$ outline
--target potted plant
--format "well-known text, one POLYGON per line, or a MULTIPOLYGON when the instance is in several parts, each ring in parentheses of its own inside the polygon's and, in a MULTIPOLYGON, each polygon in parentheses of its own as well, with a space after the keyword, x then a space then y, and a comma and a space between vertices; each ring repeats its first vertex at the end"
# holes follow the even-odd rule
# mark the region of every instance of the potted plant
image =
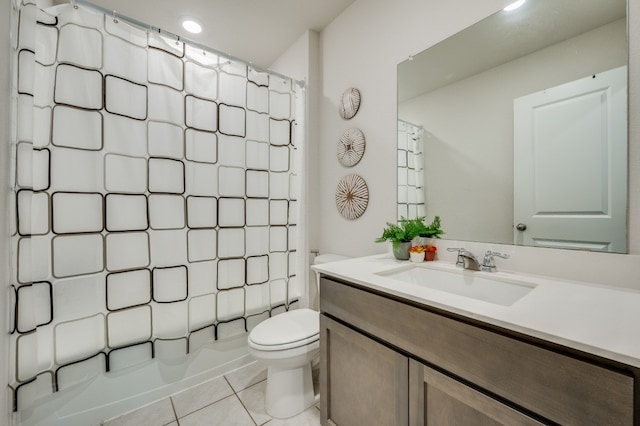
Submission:
POLYGON ((390 241, 392 244, 394 257, 399 260, 405 260, 409 259, 409 254, 408 250, 411 245, 411 241, 415 235, 411 235, 401 221, 400 224, 395 224, 387 222, 387 226, 383 231, 382 235, 374 241, 379 242, 390 241))
POLYGON ((425 261, 425 248, 426 246, 419 245, 417 246, 412 246, 409 250, 410 258, 411 262, 418 263, 425 261))
POLYGON ((413 218, 412 220, 402 216, 398 224, 386 223, 387 227, 383 231, 382 235, 374 241, 378 242, 391 241, 393 248, 393 254, 399 260, 409 260, 409 249, 411 246, 411 240, 418 236, 426 235, 430 238, 439 238, 439 235, 443 233, 440 229, 440 219, 437 215, 433 222, 427 226, 424 222, 425 216, 413 218))
POLYGON ((409 249, 410 259, 413 262, 419 263, 425 261, 431 261, 435 260, 435 256, 437 249, 437 247, 433 245, 416 245, 418 246, 413 246, 409 249))
POLYGON ((436 250, 437 252, 437 247, 433 245, 426 245, 425 247, 424 245, 425 251, 425 260, 427 261, 431 261, 435 260, 436 250))

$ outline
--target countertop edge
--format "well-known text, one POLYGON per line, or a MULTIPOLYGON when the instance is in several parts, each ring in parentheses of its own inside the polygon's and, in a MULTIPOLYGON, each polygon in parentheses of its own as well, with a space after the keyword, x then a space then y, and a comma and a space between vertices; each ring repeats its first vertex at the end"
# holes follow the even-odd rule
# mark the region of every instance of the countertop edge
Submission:
MULTIPOLYGON (((582 341, 571 339, 533 328, 514 322, 508 321, 448 304, 411 295, 401 291, 396 291, 392 288, 381 286, 360 277, 355 273, 345 272, 344 264, 359 260, 374 261, 378 260, 385 261, 391 258, 387 255, 376 255, 312 266, 312 269, 321 275, 357 284, 361 286, 421 305, 447 312, 496 327, 555 344, 636 368, 640 368, 640 355, 636 357, 597 346, 582 341)), ((383 271, 386 266, 390 268, 403 266, 395 263, 391 265, 379 265, 383 271)), ((605 288, 605 291, 609 290, 613 292, 619 291, 617 289, 605 288)), ((594 287, 588 282, 584 287, 594 287)), ((579 283, 568 282, 572 285, 580 285, 579 283)), ((625 288, 620 293, 628 293, 625 288)), ((541 279, 549 280, 548 276, 541 279)), ((640 340, 640 332, 637 336, 640 340)), ((566 281, 558 279, 559 282, 566 281)))

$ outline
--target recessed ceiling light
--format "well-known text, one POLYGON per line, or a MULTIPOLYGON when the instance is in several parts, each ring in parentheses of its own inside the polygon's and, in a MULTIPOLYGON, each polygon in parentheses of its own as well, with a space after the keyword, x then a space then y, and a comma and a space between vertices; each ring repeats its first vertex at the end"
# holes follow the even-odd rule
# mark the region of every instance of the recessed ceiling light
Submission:
POLYGON ((526 1, 527 0, 518 0, 514 2, 513 2, 503 9, 505 11, 511 11, 516 9, 522 6, 526 1))
POLYGON ((197 34, 201 32, 202 28, 201 24, 194 19, 192 18, 184 18, 182 21, 182 25, 185 30, 191 33, 197 34))

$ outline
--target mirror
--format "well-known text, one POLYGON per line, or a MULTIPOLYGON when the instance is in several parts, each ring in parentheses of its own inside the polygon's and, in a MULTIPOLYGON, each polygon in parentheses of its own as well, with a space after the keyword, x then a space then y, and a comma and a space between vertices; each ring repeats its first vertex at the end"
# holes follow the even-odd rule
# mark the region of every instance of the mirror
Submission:
POLYGON ((420 53, 398 65, 398 217, 441 216, 446 239, 626 253, 627 191, 627 6, 625 0, 529 0, 516 10, 499 12, 420 53))

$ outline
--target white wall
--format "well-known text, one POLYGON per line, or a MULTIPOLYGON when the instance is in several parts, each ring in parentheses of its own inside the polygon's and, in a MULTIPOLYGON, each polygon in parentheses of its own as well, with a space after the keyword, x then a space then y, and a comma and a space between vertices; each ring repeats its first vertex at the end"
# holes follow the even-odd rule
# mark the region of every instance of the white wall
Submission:
MULTIPOLYGON (((310 242, 322 251, 357 256, 380 253, 388 250, 388 245, 377 245, 372 241, 381 234, 385 222, 396 219, 395 193, 396 189, 395 162, 396 126, 396 68, 398 63, 498 10, 510 2, 502 0, 483 1, 463 0, 444 2, 433 0, 357 0, 321 33, 321 73, 319 179, 312 183, 312 192, 317 193, 319 206, 318 237, 310 242), (350 222, 339 216, 334 203, 334 193, 337 182, 342 176, 352 172, 361 174, 369 185, 370 197, 368 209, 360 219, 350 222), (336 159, 336 140, 347 127, 358 127, 366 134, 367 148, 362 161, 350 170, 340 166, 336 159), (362 91, 361 111, 350 121, 343 121, 338 114, 338 102, 343 91, 352 86, 362 91)), ((543 274, 606 284, 640 288, 640 200, 640 185, 632 185, 629 197, 630 209, 629 222, 630 252, 636 255, 618 255, 508 246, 504 248, 512 254, 513 258, 498 265, 504 269, 543 274)), ((640 182, 640 121, 633 120, 634 112, 640 110, 640 81, 630 78, 630 182, 640 182)), ((629 25, 630 45, 630 75, 640 68, 640 26, 635 22, 629 25)), ((630 1, 630 16, 640 15, 640 2, 630 1)), ((464 243, 480 253, 489 245, 464 243)), ((440 250, 440 259, 449 259, 449 254, 440 250)), ((461 243, 453 241, 444 245, 461 243)))
POLYGON ((317 194, 319 202, 319 215, 317 245, 321 251, 355 256, 386 251, 387 245, 374 243, 374 239, 381 234, 385 223, 396 219, 396 182, 395 169, 397 92, 396 87, 397 64, 400 62, 500 9, 509 0, 495 0, 479 2, 471 0, 442 1, 430 0, 357 0, 321 32, 321 73, 322 79, 319 167, 321 175, 311 191, 317 194), (370 195, 368 208, 360 219, 350 221, 342 218, 336 210, 334 196, 337 183, 345 174, 358 173, 366 180, 370 195), (343 130, 354 126, 363 131, 366 139, 366 149, 362 161, 352 168, 341 167, 336 158, 336 144, 343 130), (360 89, 362 100, 360 110, 353 119, 345 121, 338 115, 338 103, 343 92, 351 86, 360 89))
POLYGON ((427 159, 438 159, 430 163, 425 172, 427 213, 430 217, 437 214, 445 218, 446 238, 510 243, 513 239, 513 99, 627 64, 626 31, 626 20, 622 19, 460 81, 408 100, 398 106, 398 117, 425 127, 425 154, 427 159))

